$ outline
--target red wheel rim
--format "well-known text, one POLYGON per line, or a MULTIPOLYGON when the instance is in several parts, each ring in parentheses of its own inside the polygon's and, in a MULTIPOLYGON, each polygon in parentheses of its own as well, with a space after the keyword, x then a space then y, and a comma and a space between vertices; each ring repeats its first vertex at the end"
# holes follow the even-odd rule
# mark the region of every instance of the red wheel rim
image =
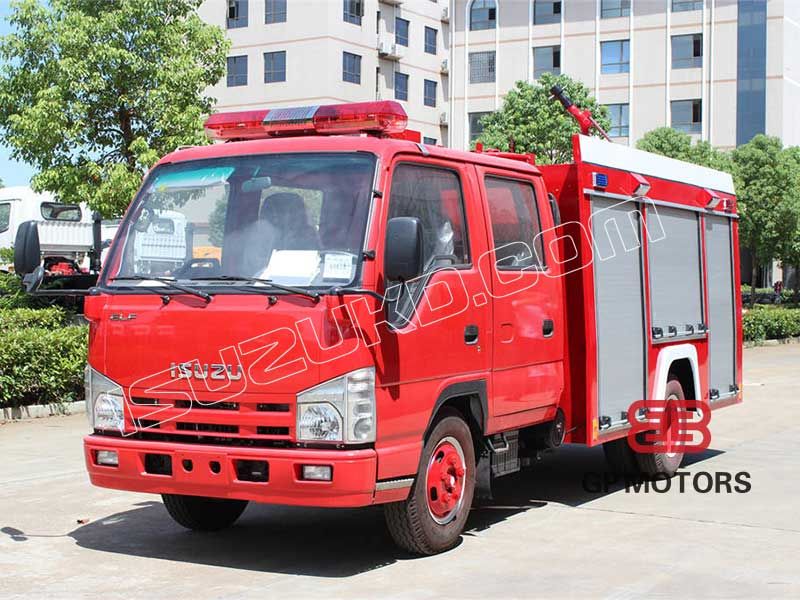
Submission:
POLYGON ((452 437, 447 437, 441 440, 432 454, 427 468, 426 479, 426 492, 428 509, 433 519, 440 524, 446 524, 454 519, 463 503, 465 484, 467 474, 463 451, 458 441, 452 437))

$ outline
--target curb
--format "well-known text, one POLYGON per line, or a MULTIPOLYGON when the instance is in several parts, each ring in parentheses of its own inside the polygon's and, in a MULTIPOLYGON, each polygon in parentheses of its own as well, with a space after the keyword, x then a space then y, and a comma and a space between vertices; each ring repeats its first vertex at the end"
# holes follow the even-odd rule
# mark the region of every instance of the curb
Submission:
POLYGON ((79 401, 70 403, 41 405, 36 405, 17 407, 2 408, 2 413, 0 413, 0 423, 12 422, 59 415, 63 416, 85 412, 86 408, 85 401, 79 401))
POLYGON ((745 342, 744 345, 745 348, 751 348, 763 346, 775 346, 800 343, 800 337, 789 337, 791 338, 775 339, 770 339, 757 341, 753 341, 745 342))

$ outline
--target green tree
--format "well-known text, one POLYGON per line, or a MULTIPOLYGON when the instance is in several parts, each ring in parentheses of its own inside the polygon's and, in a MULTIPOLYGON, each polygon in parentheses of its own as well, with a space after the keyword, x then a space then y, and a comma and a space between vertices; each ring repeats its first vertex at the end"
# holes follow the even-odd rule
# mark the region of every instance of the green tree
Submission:
POLYGON ((513 143, 515 151, 522 153, 531 152, 536 154, 538 162, 545 164, 569 162, 572 158, 572 135, 579 132, 579 125, 563 108, 559 102, 550 98, 550 88, 558 84, 578 107, 591 110, 598 124, 606 130, 610 127, 607 109, 599 105, 584 85, 566 75, 554 76, 546 72, 534 84, 518 81, 513 89, 506 95, 501 109, 484 117, 481 122, 484 128, 478 140, 488 147, 508 151, 513 143))
POLYGON ((228 44, 221 29, 204 23, 195 12, 202 0, 13 0, 9 21, 13 32, 0 39, 0 138, 12 148, 12 156, 39 169, 32 181, 33 189, 50 191, 66 202, 86 202, 105 216, 116 216, 124 211, 147 169, 161 156, 183 145, 205 143, 201 122, 213 104, 203 91, 222 77, 228 44))
POLYGON ((661 127, 648 132, 635 144, 638 149, 680 160, 684 160, 688 161, 691 151, 692 140, 690 135, 676 130, 670 127, 661 127))
POLYGON ((686 133, 678 131, 669 127, 661 127, 646 133, 636 144, 638 149, 723 171, 736 175, 731 155, 716 149, 706 141, 699 141, 693 144, 691 136, 686 133))
MULTIPOLYGON (((800 296, 800 216, 798 216, 798 225, 785 243, 780 256, 784 267, 791 266, 794 270, 794 283, 793 288, 795 302, 800 296)), ((796 182, 794 186, 796 190, 800 185, 800 147, 795 146, 784 149, 785 155, 796 182)), ((800 215, 800 190, 798 193, 794 194, 792 199, 795 204, 794 208, 797 214, 800 215)))
POLYGON ((795 151, 783 149, 781 139, 760 134, 732 152, 732 157, 738 176, 737 196, 741 217, 739 229, 740 244, 749 250, 753 259, 752 280, 754 298, 758 265, 771 263, 775 258, 793 259, 793 245, 798 242, 798 229, 800 222, 800 164, 795 151))

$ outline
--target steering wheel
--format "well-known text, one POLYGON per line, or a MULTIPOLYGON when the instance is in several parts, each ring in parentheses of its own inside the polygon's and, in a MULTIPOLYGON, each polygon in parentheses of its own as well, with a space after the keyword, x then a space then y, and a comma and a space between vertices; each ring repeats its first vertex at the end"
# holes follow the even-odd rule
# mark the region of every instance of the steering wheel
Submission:
POLYGON ((186 262, 172 274, 179 278, 191 274, 191 278, 201 278, 204 276, 218 276, 221 269, 220 260, 211 256, 206 258, 193 258, 186 262))

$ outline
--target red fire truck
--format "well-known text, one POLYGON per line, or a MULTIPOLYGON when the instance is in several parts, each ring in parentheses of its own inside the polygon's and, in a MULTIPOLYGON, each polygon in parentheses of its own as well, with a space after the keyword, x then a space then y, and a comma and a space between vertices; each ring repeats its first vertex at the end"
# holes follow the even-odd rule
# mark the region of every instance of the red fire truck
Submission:
MULTIPOLYGON (((233 524, 249 502, 350 508, 383 503, 389 530, 400 547, 427 555, 453 547, 463 529, 474 497, 489 494, 492 478, 517 471, 535 457, 566 442, 603 446, 614 470, 654 477, 674 475, 684 455, 677 445, 631 450, 629 406, 644 399, 661 399, 671 407, 696 398, 706 411, 741 401, 742 343, 736 204, 731 176, 581 134, 573 136, 573 163, 538 167, 533 157, 492 151, 467 152, 421 144, 406 130, 407 117, 397 102, 382 102, 214 114, 205 127, 217 144, 175 151, 152 168, 123 220, 97 284, 84 299, 91 337, 85 390, 92 431, 84 440, 86 465, 93 485, 161 495, 172 518, 187 528, 212 531, 233 524), (143 247, 168 248, 168 260, 153 260, 143 247)), ((21 239, 20 252, 35 250, 35 239, 21 239)), ((672 421, 666 435, 679 435, 680 422, 672 421)))

